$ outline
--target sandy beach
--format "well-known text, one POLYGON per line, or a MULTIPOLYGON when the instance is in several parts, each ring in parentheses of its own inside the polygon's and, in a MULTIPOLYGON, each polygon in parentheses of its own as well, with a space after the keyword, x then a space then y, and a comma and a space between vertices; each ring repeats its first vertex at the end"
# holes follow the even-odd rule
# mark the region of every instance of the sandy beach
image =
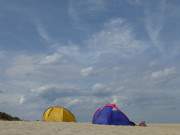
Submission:
POLYGON ((15 121, 11 122, 7 121, 0 121, 0 135, 58 135, 108 135, 179 135, 180 133, 180 124, 151 124, 147 126, 149 127, 141 127, 135 126, 137 127, 123 126, 112 126, 98 125, 94 125, 87 123, 74 123, 54 122, 43 122, 37 121, 33 122, 19 121, 15 121))

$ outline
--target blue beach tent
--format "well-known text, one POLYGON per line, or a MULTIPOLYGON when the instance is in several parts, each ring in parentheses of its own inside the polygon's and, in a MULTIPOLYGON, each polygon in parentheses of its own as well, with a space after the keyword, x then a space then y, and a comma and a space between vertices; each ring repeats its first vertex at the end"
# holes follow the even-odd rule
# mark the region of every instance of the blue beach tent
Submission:
POLYGON ((108 104, 101 108, 98 108, 94 114, 92 122, 94 124, 112 125, 126 125, 135 126, 135 123, 129 120, 129 118, 121 111, 119 109, 116 105, 117 104, 108 104))

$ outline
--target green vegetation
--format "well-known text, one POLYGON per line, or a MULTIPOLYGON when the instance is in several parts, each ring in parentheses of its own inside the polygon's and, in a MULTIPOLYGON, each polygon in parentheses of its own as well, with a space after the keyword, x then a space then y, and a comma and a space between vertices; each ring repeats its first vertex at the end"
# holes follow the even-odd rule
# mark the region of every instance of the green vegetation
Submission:
POLYGON ((11 121, 21 121, 21 119, 17 117, 14 117, 6 113, 2 112, 0 112, 0 120, 11 121))

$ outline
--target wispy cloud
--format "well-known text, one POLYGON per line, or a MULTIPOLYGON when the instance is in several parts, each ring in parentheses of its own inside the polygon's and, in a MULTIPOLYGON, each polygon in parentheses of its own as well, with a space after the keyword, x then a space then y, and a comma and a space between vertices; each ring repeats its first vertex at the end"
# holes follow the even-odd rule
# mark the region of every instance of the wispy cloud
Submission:
POLYGON ((174 67, 170 67, 172 68, 166 68, 162 70, 158 71, 152 72, 151 77, 155 79, 158 78, 160 78, 170 76, 176 73, 176 71, 174 67))
POLYGON ((15 77, 21 75, 23 76, 24 75, 26 76, 27 75, 34 72, 36 60, 33 57, 25 55, 20 55, 16 57, 15 57, 13 61, 12 62, 12 66, 6 69, 6 73, 8 76, 15 77))
POLYGON ((23 104, 25 101, 25 97, 24 96, 20 96, 19 100, 19 104, 23 104))
POLYGON ((165 14, 166 6, 167 8, 166 0, 162 0, 160 1, 154 4, 157 4, 152 8, 151 8, 147 6, 145 6, 145 26, 147 30, 149 36, 154 46, 158 48, 157 49, 162 53, 164 52, 164 49, 161 42, 161 30, 163 29, 164 25, 164 20, 166 15, 165 14))
POLYGON ((42 25, 43 24, 38 24, 37 27, 37 31, 41 38, 47 42, 51 42, 51 39, 49 35, 45 29, 42 25))
POLYGON ((132 56, 137 54, 143 52, 146 48, 147 47, 144 42, 136 39, 133 32, 131 27, 125 20, 120 18, 117 18, 112 20, 107 23, 105 23, 104 28, 103 30, 94 34, 90 40, 88 40, 89 47, 93 49, 98 53, 102 54, 105 53, 109 53, 118 54, 118 56, 125 57, 132 57, 132 56))
MULTIPOLYGON (((128 66, 120 64, 113 58, 122 59, 126 58, 131 59, 143 53, 146 49, 144 42, 136 39, 131 26, 124 19, 116 18, 105 23, 103 29, 93 35, 87 40, 82 43, 88 46, 84 51, 81 51, 79 45, 71 44, 67 46, 60 46, 51 54, 23 55, 19 55, 12 59, 12 64, 7 68, 6 72, 9 78, 13 78, 17 80, 15 85, 18 87, 22 85, 19 81, 27 81, 26 86, 26 93, 25 91, 22 98, 22 92, 19 92, 20 96, 17 100, 17 103, 23 104, 31 104, 34 108, 34 102, 38 102, 42 107, 48 104, 55 104, 60 103, 65 106, 74 107, 75 111, 77 108, 76 104, 80 104, 84 105, 93 99, 95 103, 122 102, 124 107, 129 102, 127 98, 132 91, 130 90, 138 86, 141 81, 146 85, 145 80, 140 79, 142 76, 134 78, 132 72, 126 74, 124 69, 128 69, 128 66), (111 67, 106 66, 108 63, 112 63, 111 67), (69 104, 66 103, 70 100, 74 101, 69 104), (116 78, 113 77, 116 73, 116 78), (123 80, 125 76, 126 80, 123 80)), ((137 90, 141 91, 142 89, 137 90)))
POLYGON ((89 67, 81 69, 81 74, 82 76, 86 76, 90 75, 93 71, 93 67, 89 67))
POLYGON ((52 64, 57 62, 64 57, 62 56, 64 55, 57 53, 53 53, 55 54, 45 56, 45 58, 43 58, 40 62, 40 64, 52 64))
POLYGON ((49 33, 47 29, 42 22, 36 19, 33 20, 36 20, 32 22, 34 22, 34 25, 38 35, 39 35, 41 41, 42 40, 47 46, 48 44, 48 47, 54 47, 58 44, 60 44, 55 40, 57 39, 52 38, 52 37, 49 33))
POLYGON ((84 18, 88 17, 86 16, 92 17, 90 16, 94 16, 100 12, 102 12, 106 10, 107 2, 106 0, 89 0, 83 1, 85 0, 80 0, 77 2, 76 2, 72 0, 70 0, 68 6, 68 14, 71 20, 72 20, 72 24, 75 26, 73 27, 80 30, 84 30, 85 31, 87 29, 85 24, 87 23, 84 18))
MULTIPOLYGON (((46 28, 47 24, 46 20, 33 23, 35 29, 38 36, 38 40, 43 41, 43 44, 47 44, 48 50, 37 52, 24 51, 12 52, 0 51, 0 58, 1 62, 0 71, 0 85, 2 92, 0 90, 0 107, 11 112, 16 113, 26 119, 39 119, 44 109, 48 106, 58 104, 69 108, 78 115, 80 120, 86 121, 91 119, 91 115, 97 107, 106 103, 114 102, 120 105, 121 108, 126 110, 138 120, 143 118, 145 119, 152 113, 160 112, 160 108, 164 110, 157 117, 162 115, 167 116, 164 112, 172 113, 169 107, 179 106, 179 84, 180 80, 179 73, 180 65, 178 61, 179 53, 176 48, 176 57, 166 59, 166 50, 173 53, 173 49, 166 49, 163 42, 163 31, 166 27, 164 20, 166 20, 166 9, 167 5, 166 1, 158 1, 155 7, 141 0, 129 1, 133 6, 137 6, 142 8, 134 8, 140 12, 145 12, 144 16, 140 16, 143 21, 145 28, 143 26, 137 31, 135 22, 129 20, 130 15, 125 17, 126 13, 119 14, 121 9, 113 10, 113 15, 109 12, 112 18, 103 19, 95 23, 92 27, 84 27, 83 23, 88 22, 86 16, 91 17, 92 21, 96 16, 102 17, 101 14, 107 10, 107 2, 111 3, 111 1, 88 1, 79 1, 81 2, 70 1, 68 6, 67 13, 72 20, 68 24, 78 25, 70 30, 63 27, 65 32, 71 31, 80 37, 81 42, 75 41, 67 42, 67 44, 60 43, 51 36, 49 31, 51 27, 46 28), (90 29, 96 27, 94 31, 84 38, 78 35, 77 29, 73 31, 75 27, 82 29, 90 29), (148 35, 143 35, 141 37, 136 33, 146 31, 148 35), (96 30, 97 23, 101 26, 96 30), (80 111, 86 109, 86 112, 80 111), (140 111, 143 107, 144 111, 140 111)), ((75 37, 68 35, 68 38, 63 40, 68 40, 75 37)), ((132 8, 130 13, 134 15, 132 8)), ((56 19, 60 17, 59 13, 56 19)))

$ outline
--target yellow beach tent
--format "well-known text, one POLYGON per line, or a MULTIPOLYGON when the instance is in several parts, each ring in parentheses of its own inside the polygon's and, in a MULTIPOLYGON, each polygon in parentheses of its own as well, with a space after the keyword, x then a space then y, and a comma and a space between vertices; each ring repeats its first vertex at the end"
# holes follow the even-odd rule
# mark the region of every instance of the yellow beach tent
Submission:
POLYGON ((66 122, 76 122, 76 119, 74 115, 67 109, 63 107, 59 106, 51 106, 53 107, 49 107, 44 113, 43 116, 43 120, 46 121, 51 121, 66 122))

